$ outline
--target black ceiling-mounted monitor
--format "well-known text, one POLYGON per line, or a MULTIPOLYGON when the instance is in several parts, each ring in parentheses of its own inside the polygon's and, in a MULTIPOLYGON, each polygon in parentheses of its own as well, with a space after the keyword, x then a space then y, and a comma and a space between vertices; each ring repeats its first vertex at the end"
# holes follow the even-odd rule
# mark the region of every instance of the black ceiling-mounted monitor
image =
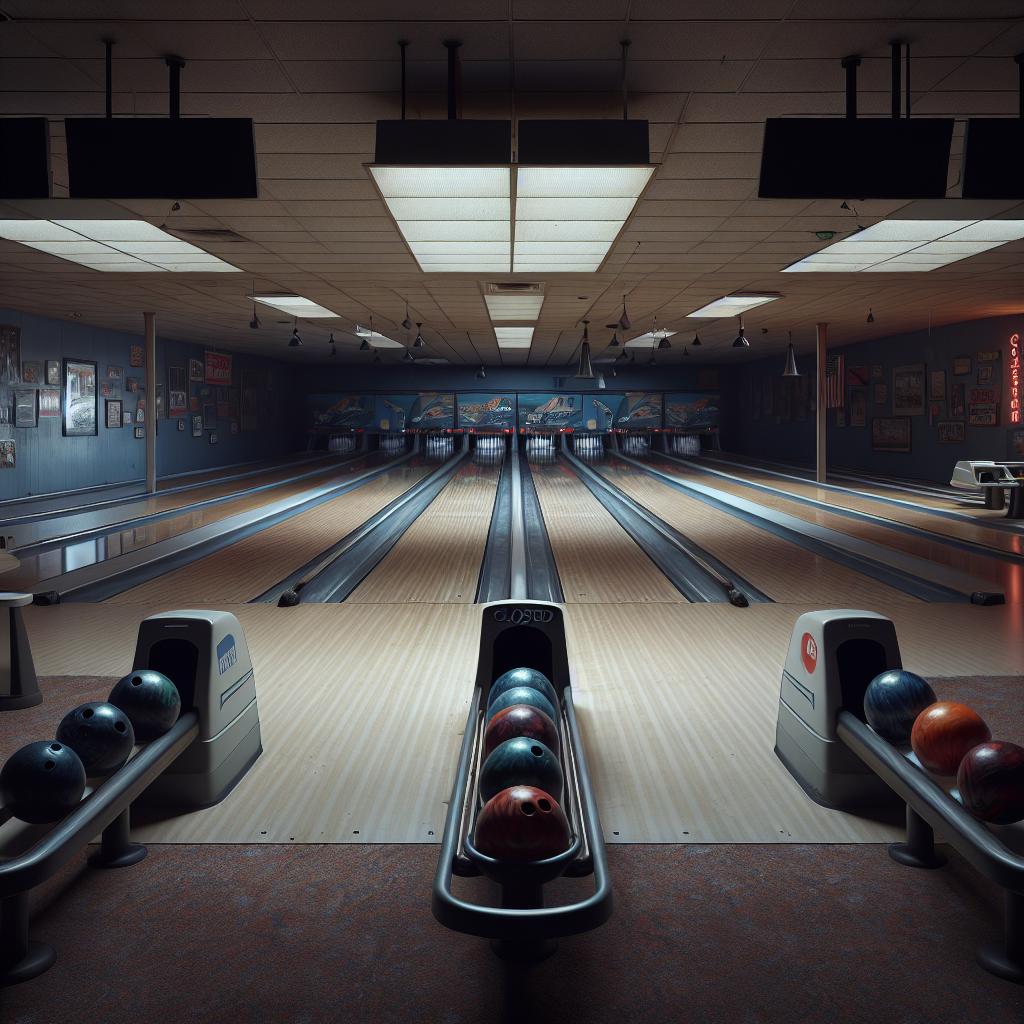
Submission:
POLYGON ((511 160, 511 120, 434 119, 413 119, 409 120, 381 120, 376 123, 375 163, 390 165, 428 165, 449 166, 463 164, 508 164, 511 160))
POLYGON ((72 198, 152 198, 175 199, 223 198, 255 198, 258 194, 253 124, 250 118, 69 118, 65 120, 69 170, 69 193, 72 198))
POLYGON ((0 161, 0 199, 15 199, 48 198, 50 193, 49 131, 47 119, 43 117, 25 118, 0 118, 0 153, 3 157, 0 161))
POLYGON ((773 118, 766 119, 758 196, 763 198, 908 199, 943 198, 946 194, 953 119, 773 118))
POLYGON ((967 123, 963 163, 963 198, 978 199, 1024 199, 1024 118, 970 118, 967 123))
POLYGON ((552 119, 548 120, 520 120, 517 125, 518 163, 529 165, 603 166, 648 164, 650 160, 648 121, 639 119, 579 119, 571 120, 552 119))

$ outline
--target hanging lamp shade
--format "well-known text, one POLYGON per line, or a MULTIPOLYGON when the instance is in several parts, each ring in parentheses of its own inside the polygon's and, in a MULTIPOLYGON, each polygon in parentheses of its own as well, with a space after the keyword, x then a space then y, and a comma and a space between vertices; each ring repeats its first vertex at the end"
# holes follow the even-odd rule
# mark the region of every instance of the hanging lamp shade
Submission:
POLYGON ((691 343, 691 347, 699 347, 703 344, 697 333, 695 333, 693 340, 691 343))
POLYGON ((789 341, 785 366, 782 376, 786 378, 799 377, 800 375, 795 362, 795 353, 793 343, 789 341))
POLYGON ((620 342, 617 335, 617 331, 613 332, 613 336, 609 344, 609 348, 616 348, 620 347, 620 342))
POLYGON ((417 332, 416 337, 413 343, 413 348, 423 348, 426 344, 421 332, 422 322, 417 322, 417 332))
POLYGON ((632 327, 632 323, 627 313, 625 297, 623 295, 623 307, 622 314, 619 320, 619 328, 625 331, 630 329, 632 327))
POLYGON ((359 347, 359 351, 363 352, 368 351, 372 348, 364 337, 359 347))

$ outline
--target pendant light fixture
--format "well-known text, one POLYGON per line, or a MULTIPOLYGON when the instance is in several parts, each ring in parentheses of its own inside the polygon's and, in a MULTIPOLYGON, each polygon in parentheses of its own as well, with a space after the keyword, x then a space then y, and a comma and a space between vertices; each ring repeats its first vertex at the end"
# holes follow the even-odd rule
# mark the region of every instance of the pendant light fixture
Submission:
POLYGON ((626 308, 626 296, 624 293, 623 298, 623 307, 622 314, 619 320, 619 328, 625 331, 629 330, 631 328, 632 324, 626 308))
POLYGON ((412 324, 409 315, 408 301, 406 299, 405 304, 405 317, 401 324, 402 327, 407 331, 411 330, 412 324))
POLYGON ((481 364, 475 376, 476 380, 482 380, 486 379, 486 374, 484 366, 481 364))
POLYGON ((737 348, 749 348, 750 346, 749 340, 746 338, 743 323, 742 315, 738 316, 739 326, 739 333, 732 343, 732 347, 737 348))
POLYGON ((328 344, 332 345, 332 346, 336 344, 333 333, 333 330, 330 334, 328 341, 328 344))
POLYGON ((402 361, 408 363, 414 362, 415 360, 410 350, 406 349, 405 353, 403 357, 402 361))
POLYGON ((584 329, 583 334, 579 362, 577 370, 574 376, 581 379, 594 379, 594 373, 591 361, 591 351, 589 339, 589 320, 583 320, 584 329))
POLYGON ((368 351, 372 348, 364 337, 359 347, 359 351, 363 352, 368 351))
POLYGON ((609 344, 608 348, 616 348, 620 347, 620 342, 617 335, 617 331, 615 331, 609 344))
POLYGON ((870 324, 875 322, 875 317, 873 313, 873 309, 869 308, 869 312, 866 318, 866 322, 870 324))
POLYGON ((413 343, 413 347, 418 349, 425 347, 425 341, 422 336, 421 330, 422 326, 422 322, 416 322, 417 330, 416 338, 413 343))
POLYGON ((288 343, 288 347, 299 347, 303 344, 297 328, 297 319, 296 319, 293 327, 293 331, 288 343))
MULTIPOLYGON (((253 306, 252 317, 249 324, 251 329, 260 329, 261 323, 258 317, 256 306, 254 299, 253 306)), ((253 281, 253 296, 256 293, 255 280, 253 281)))
POLYGON ((703 344, 697 333, 695 333, 693 340, 691 343, 691 347, 699 347, 703 344))
POLYGON ((799 377, 800 375, 796 365, 794 347, 792 341, 792 333, 790 330, 789 335, 789 341, 785 366, 782 376, 785 378, 799 377))

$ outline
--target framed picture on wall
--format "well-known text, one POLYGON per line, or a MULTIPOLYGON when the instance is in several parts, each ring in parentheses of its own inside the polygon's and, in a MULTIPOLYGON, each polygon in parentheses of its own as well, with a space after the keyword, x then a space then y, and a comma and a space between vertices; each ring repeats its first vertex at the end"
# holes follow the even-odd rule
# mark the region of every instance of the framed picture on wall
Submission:
POLYGON ((944 402, 940 401, 930 401, 929 406, 929 425, 934 425, 945 416, 944 406, 944 402))
POLYGON ((168 366, 168 391, 187 391, 186 371, 184 366, 168 366))
POLYGON ((960 356, 953 359, 952 372, 954 376, 959 376, 970 375, 972 368, 972 361, 970 356, 960 356))
POLYGON ((979 365, 977 372, 977 385, 986 385, 991 383, 993 379, 994 367, 991 363, 984 365, 979 365))
POLYGON ((12 469, 16 468, 16 442, 13 440, 0 440, 0 469, 12 469))
POLYGON ((940 444, 948 444, 963 443, 965 440, 965 423, 961 421, 945 421, 937 423, 938 431, 938 440, 940 444))
POLYGON ((867 420, 867 413, 866 388, 852 388, 849 393, 849 421, 851 427, 865 427, 867 420))
POLYGON ((204 382, 204 365, 201 360, 189 358, 188 363, 188 380, 194 382, 204 382))
POLYGON ((1015 429, 1008 432, 1008 457, 1012 459, 1024 459, 1024 429, 1015 429))
POLYGON ((169 416, 174 417, 179 416, 185 412, 187 408, 187 398, 185 390, 172 390, 169 391, 169 416))
POLYGON ((23 383, 28 384, 41 384, 43 371, 41 362, 37 361, 26 361, 22 363, 22 369, 21 378, 23 383))
POLYGON ((45 383, 50 386, 59 387, 61 382, 60 373, 60 360, 45 360, 45 383))
POLYGON ((137 439, 141 439, 145 438, 145 426, 134 426, 134 437, 137 439))
POLYGON ((216 445, 218 442, 218 435, 216 431, 212 431, 209 433, 208 440, 210 445, 216 445))
POLYGON ((909 416, 922 415, 925 410, 925 364, 910 365, 895 367, 893 371, 893 416, 909 416))
POLYGON ((107 365, 107 378, 113 381, 122 382, 124 375, 124 370, 122 366, 107 365))
POLYGON ((933 370, 929 375, 929 398, 934 401, 945 401, 946 393, 946 374, 944 370, 933 370))
POLYGON ((97 362, 70 358, 65 358, 63 362, 64 392, 64 403, 63 432, 64 436, 79 436, 96 435, 98 431, 97 414, 97 362))
POLYGON ((107 399, 105 407, 105 424, 108 429, 115 428, 121 428, 123 407, 120 399, 113 400, 107 399))
POLYGON ((203 432, 203 418, 201 414, 195 414, 191 416, 191 432, 193 437, 201 437, 203 432))
POLYGON ((122 422, 124 426, 128 426, 132 425, 133 421, 133 413, 129 410, 123 410, 122 417, 122 422))
POLYGON ((138 393, 140 389, 140 379, 136 377, 127 377, 125 380, 125 393, 138 393))
POLYGON ((22 390, 15 390, 15 427, 35 427, 37 423, 36 411, 37 391, 28 389, 22 390))
POLYGON ((40 417, 54 417, 60 415, 60 391, 56 389, 41 389, 38 394, 38 404, 39 408, 38 413, 40 417))
POLYGON ((876 451, 901 452, 911 452, 911 418, 906 416, 893 417, 873 417, 871 426, 872 438, 872 448, 876 451))
POLYGON ((883 380, 884 372, 882 364, 871 364, 871 380, 874 382, 883 380))
POLYGON ((178 432, 183 432, 185 429, 185 422, 184 418, 179 418, 177 421, 177 428, 178 432))
POLYGON ((952 386, 950 394, 950 415, 954 418, 961 418, 965 416, 966 406, 966 387, 964 383, 959 383, 952 386))
POLYGON ((20 328, 15 325, 0 325, 0 383, 17 383, 19 380, 21 364, 20 353, 20 328))
POLYGON ((130 346, 130 356, 129 365, 136 368, 144 366, 144 350, 142 345, 134 344, 130 346))

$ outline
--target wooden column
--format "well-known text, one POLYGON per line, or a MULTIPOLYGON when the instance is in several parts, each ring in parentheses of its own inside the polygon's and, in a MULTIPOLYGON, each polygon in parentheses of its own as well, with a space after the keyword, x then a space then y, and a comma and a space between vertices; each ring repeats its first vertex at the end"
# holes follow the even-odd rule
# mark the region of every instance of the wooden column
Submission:
POLYGON ((155 493, 157 488, 156 445, 157 412, 156 403, 156 347, 155 312, 144 312, 145 336, 144 342, 145 354, 145 404, 146 412, 145 423, 146 479, 146 493, 155 493))
POLYGON ((817 323, 816 328, 816 367, 817 391, 816 414, 816 482, 827 483, 827 407, 826 384, 827 349, 827 323, 817 323))

